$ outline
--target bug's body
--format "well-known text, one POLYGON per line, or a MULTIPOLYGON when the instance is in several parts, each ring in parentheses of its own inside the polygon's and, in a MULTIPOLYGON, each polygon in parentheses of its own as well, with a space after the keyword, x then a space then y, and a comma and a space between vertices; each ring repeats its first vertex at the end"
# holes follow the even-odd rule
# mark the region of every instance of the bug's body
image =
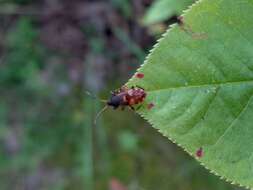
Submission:
MULTIPOLYGON (((128 106, 132 109, 134 110, 134 107, 132 106, 139 104, 143 102, 147 95, 144 89, 140 87, 133 87, 129 88, 125 86, 124 86, 120 88, 120 89, 113 92, 109 100, 105 101, 106 102, 106 106, 98 113, 94 121, 95 126, 98 118, 108 107, 109 106, 114 107, 112 108, 116 109, 119 107, 121 107, 123 109, 128 106)), ((103 99, 102 101, 104 102, 103 99)))
POLYGON ((139 87, 134 87, 130 88, 130 89, 124 86, 118 90, 112 93, 112 94, 111 98, 107 101, 107 105, 110 106, 111 106, 115 109, 116 109, 120 106, 121 106, 124 108, 126 106, 132 107, 130 108, 134 109, 133 106, 143 102, 146 96, 146 94, 145 90, 139 87))

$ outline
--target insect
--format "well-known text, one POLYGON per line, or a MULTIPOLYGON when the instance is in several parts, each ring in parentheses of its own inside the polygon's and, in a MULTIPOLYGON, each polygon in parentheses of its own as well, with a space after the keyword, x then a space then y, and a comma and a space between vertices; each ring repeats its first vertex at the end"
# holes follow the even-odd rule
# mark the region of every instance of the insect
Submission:
POLYGON ((115 109, 116 109, 121 106, 123 110, 126 106, 128 106, 134 110, 133 104, 134 105, 136 105, 143 102, 146 96, 146 93, 144 89, 140 87, 132 87, 129 89, 128 87, 124 86, 120 88, 120 89, 113 92, 111 98, 107 101, 107 105, 110 106, 111 106, 115 109))
POLYGON ((112 92, 111 91, 111 96, 107 101, 101 100, 101 101, 106 103, 106 105, 97 115, 94 121, 95 124, 100 115, 109 107, 111 107, 114 109, 116 109, 120 107, 122 108, 122 111, 125 107, 129 107, 133 110, 135 110, 134 105, 137 105, 143 102, 145 99, 147 95, 147 94, 143 88, 137 86, 133 86, 130 88, 126 87, 128 86, 124 86, 119 89, 112 92))

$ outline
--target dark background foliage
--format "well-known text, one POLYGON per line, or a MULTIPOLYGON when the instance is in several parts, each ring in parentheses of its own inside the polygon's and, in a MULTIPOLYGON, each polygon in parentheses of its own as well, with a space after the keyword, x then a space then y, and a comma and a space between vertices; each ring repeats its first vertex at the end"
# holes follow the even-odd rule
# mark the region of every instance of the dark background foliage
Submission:
POLYGON ((142 26, 141 19, 151 4, 153 0, 110 0, 106 1, 92 0, 0 0, 0 154, 0 190, 90 190, 94 189, 123 190, 165 190, 169 189, 186 190, 204 190, 239 189, 222 181, 204 169, 193 159, 176 146, 161 135, 148 124, 130 110, 108 110, 102 116, 95 127, 93 121, 96 114, 103 105, 85 94, 87 90, 98 96, 106 99, 110 91, 123 85, 140 65, 158 37, 155 29, 164 30, 169 21, 146 27, 142 26))

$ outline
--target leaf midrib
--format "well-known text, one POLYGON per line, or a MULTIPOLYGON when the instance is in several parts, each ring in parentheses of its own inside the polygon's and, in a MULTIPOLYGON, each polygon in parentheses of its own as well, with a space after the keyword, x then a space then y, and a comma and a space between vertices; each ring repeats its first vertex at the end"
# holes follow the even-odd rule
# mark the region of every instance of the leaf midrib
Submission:
POLYGON ((181 86, 177 87, 173 87, 163 88, 151 90, 147 90, 147 92, 161 91, 166 90, 175 90, 179 89, 192 88, 196 88, 211 87, 215 87, 224 86, 235 85, 249 83, 253 83, 253 78, 252 80, 238 81, 227 82, 221 83, 213 83, 209 84, 193 85, 181 86))

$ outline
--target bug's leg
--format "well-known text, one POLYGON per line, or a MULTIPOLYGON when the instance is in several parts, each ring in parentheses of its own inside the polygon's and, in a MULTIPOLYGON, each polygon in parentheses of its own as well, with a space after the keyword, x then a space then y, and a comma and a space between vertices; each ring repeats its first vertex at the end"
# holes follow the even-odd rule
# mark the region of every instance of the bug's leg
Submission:
POLYGON ((129 105, 130 108, 134 111, 135 111, 135 108, 133 106, 129 105))
POLYGON ((127 85, 126 87, 125 85, 121 87, 119 91, 119 92, 123 92, 128 90, 127 85))
POLYGON ((113 91, 111 91, 112 95, 116 95, 122 92, 122 88, 118 89, 117 89, 113 91))
POLYGON ((142 104, 140 105, 135 109, 138 110, 144 106, 142 104))
POLYGON ((111 94, 114 95, 116 94, 116 91, 110 91, 111 94))
POLYGON ((145 89, 139 86, 137 84, 136 87, 141 89, 143 90, 145 89))
POLYGON ((124 111, 125 110, 125 106, 121 106, 121 110, 124 111))
POLYGON ((116 106, 114 105, 112 106, 115 111, 119 106, 118 105, 116 106))

